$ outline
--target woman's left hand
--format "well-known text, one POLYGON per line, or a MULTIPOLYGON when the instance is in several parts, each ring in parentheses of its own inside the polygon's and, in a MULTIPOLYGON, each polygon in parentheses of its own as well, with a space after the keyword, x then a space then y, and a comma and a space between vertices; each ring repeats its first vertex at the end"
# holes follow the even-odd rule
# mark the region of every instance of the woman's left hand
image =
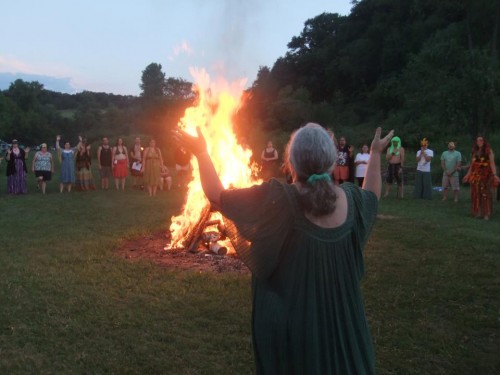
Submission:
POLYGON ((375 135, 372 141, 371 146, 371 151, 381 153, 387 146, 394 133, 394 130, 392 130, 383 138, 381 138, 381 134, 382 130, 379 126, 376 130, 375 135))

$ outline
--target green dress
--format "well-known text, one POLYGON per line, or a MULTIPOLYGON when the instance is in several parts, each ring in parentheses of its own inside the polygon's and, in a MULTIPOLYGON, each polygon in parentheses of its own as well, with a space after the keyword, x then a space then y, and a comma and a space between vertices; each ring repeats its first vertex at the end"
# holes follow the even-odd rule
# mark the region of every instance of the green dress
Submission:
POLYGON ((240 257, 251 270, 253 277, 253 300, 252 329, 256 370, 260 374, 371 374, 375 372, 374 353, 360 289, 360 281, 364 273, 363 249, 375 219, 378 203, 375 194, 360 189, 349 183, 342 184, 348 200, 348 214, 345 223, 334 229, 322 228, 310 222, 304 215, 299 203, 299 194, 295 187, 273 180, 250 188, 224 191, 221 196, 221 209, 228 234, 240 257))

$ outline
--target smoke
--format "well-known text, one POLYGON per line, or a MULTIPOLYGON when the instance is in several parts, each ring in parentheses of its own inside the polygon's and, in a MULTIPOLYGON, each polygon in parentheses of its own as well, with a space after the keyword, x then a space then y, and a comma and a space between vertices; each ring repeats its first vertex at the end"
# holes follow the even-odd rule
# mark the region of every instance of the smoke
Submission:
POLYGON ((265 5, 265 0, 224 0, 222 4, 221 12, 214 21, 214 25, 220 30, 220 34, 215 42, 215 47, 220 60, 214 62, 212 69, 218 74, 225 75, 231 79, 243 78, 241 76, 248 76, 250 72, 246 71, 245 67, 252 66, 252 62, 257 51, 253 55, 248 53, 254 49, 252 40, 259 31, 258 23, 259 17, 265 5))

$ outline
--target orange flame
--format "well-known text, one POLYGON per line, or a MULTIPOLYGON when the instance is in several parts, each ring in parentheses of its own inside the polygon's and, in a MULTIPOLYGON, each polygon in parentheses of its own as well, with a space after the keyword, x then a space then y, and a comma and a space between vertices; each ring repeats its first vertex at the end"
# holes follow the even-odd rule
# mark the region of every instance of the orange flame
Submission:
MULTIPOLYGON (((212 84, 208 73, 203 69, 190 68, 190 73, 194 78, 196 90, 198 94, 198 104, 186 110, 184 116, 180 121, 179 127, 192 135, 196 135, 196 126, 200 127, 207 143, 207 149, 224 187, 249 187, 257 182, 252 176, 252 169, 249 165, 252 154, 251 150, 242 147, 238 142, 233 130, 232 118, 241 105, 241 99, 246 79, 230 84, 222 80, 212 84)), ((202 209, 209 203, 204 194, 199 177, 198 166, 196 159, 192 157, 193 173, 193 179, 188 185, 188 190, 185 204, 180 215, 172 217, 170 230, 172 234, 171 247, 182 247, 182 240, 191 227, 199 220, 202 209)))

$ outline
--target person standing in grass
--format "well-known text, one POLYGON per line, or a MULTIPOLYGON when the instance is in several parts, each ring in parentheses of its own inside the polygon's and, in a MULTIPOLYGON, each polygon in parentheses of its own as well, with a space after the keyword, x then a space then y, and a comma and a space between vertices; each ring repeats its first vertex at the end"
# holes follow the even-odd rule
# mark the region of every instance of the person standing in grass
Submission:
POLYGON ((130 149, 130 172, 133 179, 133 188, 136 189, 140 188, 141 190, 145 187, 143 185, 142 164, 143 148, 141 144, 141 139, 136 136, 134 145, 130 149))
POLYGON ((471 211, 473 216, 479 218, 483 218, 488 221, 492 213, 492 204, 493 188, 500 184, 500 179, 497 175, 494 154, 490 146, 484 137, 478 135, 472 148, 471 163, 469 170, 463 179, 464 183, 469 182, 471 194, 471 211))
POLYGON ((443 196, 442 201, 447 200, 448 194, 448 190, 450 186, 453 190, 454 198, 454 202, 458 202, 460 188, 459 173, 461 166, 462 157, 460 152, 455 150, 455 142, 448 142, 448 150, 444 151, 441 156, 441 166, 443 170, 442 184, 443 192, 443 196))
POLYGON ((106 137, 102 137, 102 145, 99 146, 97 152, 98 165, 101 182, 101 189, 105 190, 109 190, 109 180, 112 174, 112 149, 109 143, 109 139, 106 137))
POLYGON ((276 167, 278 160, 278 151, 274 147, 272 141, 268 141, 265 149, 261 153, 261 172, 263 180, 267 180, 274 176, 276 171, 276 167))
POLYGON ((342 184, 343 182, 347 182, 351 180, 350 172, 354 147, 347 144, 346 139, 344 136, 340 137, 337 145, 336 146, 338 154, 337 165, 333 172, 334 174, 334 179, 336 184, 342 184))
POLYGON ((56 139, 56 148, 58 155, 59 162, 61 163, 60 182, 60 193, 63 193, 65 185, 67 189, 67 192, 71 192, 72 187, 75 183, 75 165, 76 151, 80 146, 82 142, 82 138, 83 137, 79 136, 79 141, 78 146, 74 149, 71 148, 70 142, 66 141, 64 144, 64 149, 61 150, 59 142, 60 142, 61 136, 57 134, 56 139))
POLYGON ((253 296, 252 331, 256 370, 257 374, 375 374, 374 350, 365 314, 360 285, 364 272, 363 256, 364 248, 376 217, 382 184, 380 170, 381 154, 393 135, 393 130, 381 140, 381 128, 377 129, 371 145, 371 153, 362 190, 350 183, 338 185, 332 183, 331 177, 338 155, 334 143, 324 128, 317 124, 309 123, 292 134, 285 154, 294 180, 292 185, 273 179, 249 188, 225 190, 208 153, 206 143, 199 127, 197 138, 181 130, 175 132, 174 137, 197 156, 203 190, 212 206, 223 214, 227 232, 239 256, 253 273, 253 296))
POLYGON ((389 194, 394 180, 396 180, 398 192, 398 198, 403 199, 404 195, 403 176, 403 167, 404 163, 405 151, 401 144, 401 139, 396 136, 391 139, 390 146, 387 150, 386 156, 386 160, 388 163, 384 197, 387 197, 389 194))
POLYGON ((155 196, 159 185, 161 181, 161 169, 163 166, 163 162, 162 155, 160 149, 156 147, 156 143, 154 139, 152 139, 149 144, 149 146, 144 150, 143 159, 143 170, 142 170, 144 182, 148 189, 149 196, 155 196))
POLYGON ((46 192, 46 187, 47 181, 51 181, 52 174, 54 171, 54 164, 53 159, 51 153, 47 151, 47 144, 42 142, 41 146, 41 150, 35 153, 33 160, 32 167, 32 171, 34 172, 37 179, 37 184, 39 188, 41 188, 43 194, 47 193, 46 192))
POLYGON ((17 139, 13 139, 12 142, 12 146, 8 149, 6 154, 7 168, 6 172, 8 188, 8 193, 16 195, 27 194, 27 183, 26 179, 27 173, 27 169, 26 162, 30 149, 29 147, 24 149, 20 148, 17 139))
POLYGON ((428 148, 429 141, 425 138, 421 142, 421 149, 417 151, 416 157, 417 165, 417 170, 415 180, 415 186, 413 194, 414 198, 419 199, 432 199, 432 189, 431 166, 431 161, 434 155, 433 151, 428 148))
POLYGON ((113 170, 113 174, 115 182, 116 190, 121 188, 122 192, 125 188, 126 178, 128 174, 128 154, 127 149, 123 142, 123 138, 118 138, 115 146, 112 150, 113 170))
POLYGON ((355 168, 355 176, 357 180, 360 187, 362 187, 364 179, 365 172, 366 170, 366 166, 368 163, 370 155, 369 153, 369 149, 367 144, 363 144, 362 148, 361 149, 361 153, 358 153, 355 158, 354 162, 355 168))
POLYGON ((86 191, 95 190, 94 182, 91 170, 91 145, 86 143, 86 139, 82 139, 78 146, 75 159, 76 163, 76 175, 75 188, 79 191, 86 191))

